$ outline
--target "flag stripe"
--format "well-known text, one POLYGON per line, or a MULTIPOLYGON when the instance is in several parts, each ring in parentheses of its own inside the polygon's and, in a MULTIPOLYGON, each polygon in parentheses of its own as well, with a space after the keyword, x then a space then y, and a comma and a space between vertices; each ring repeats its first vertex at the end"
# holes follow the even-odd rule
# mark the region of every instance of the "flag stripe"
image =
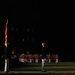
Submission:
POLYGON ((4 44, 7 48, 7 30, 8 20, 7 20, 5 28, 5 42, 4 44))

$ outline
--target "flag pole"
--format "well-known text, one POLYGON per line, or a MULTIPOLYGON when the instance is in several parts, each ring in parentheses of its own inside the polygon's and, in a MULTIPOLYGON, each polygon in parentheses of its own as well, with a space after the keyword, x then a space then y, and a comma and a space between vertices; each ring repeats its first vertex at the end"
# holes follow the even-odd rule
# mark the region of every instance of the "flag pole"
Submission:
POLYGON ((5 73, 8 72, 9 62, 7 55, 7 44, 8 46, 7 38, 8 34, 7 36, 8 29, 7 28, 8 22, 8 18, 5 26, 5 44, 4 42, 5 48, 5 54, 4 52, 5 60, 4 71, 5 73))

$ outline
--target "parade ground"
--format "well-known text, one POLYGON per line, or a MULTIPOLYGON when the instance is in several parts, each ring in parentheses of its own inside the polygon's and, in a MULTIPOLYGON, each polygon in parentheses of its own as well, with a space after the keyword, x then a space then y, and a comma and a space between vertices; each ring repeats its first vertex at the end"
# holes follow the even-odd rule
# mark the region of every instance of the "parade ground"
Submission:
MULTIPOLYGON (((22 63, 19 65, 14 65, 12 68, 11 66, 7 74, 16 74, 29 75, 40 75, 38 74, 43 75, 75 75, 75 62, 62 62, 54 63, 56 62, 52 62, 50 63, 45 63, 45 67, 43 68, 47 71, 46 72, 42 72, 41 69, 41 63, 22 63)), ((0 74, 5 74, 3 70, 2 71, 1 69, 0 74)))

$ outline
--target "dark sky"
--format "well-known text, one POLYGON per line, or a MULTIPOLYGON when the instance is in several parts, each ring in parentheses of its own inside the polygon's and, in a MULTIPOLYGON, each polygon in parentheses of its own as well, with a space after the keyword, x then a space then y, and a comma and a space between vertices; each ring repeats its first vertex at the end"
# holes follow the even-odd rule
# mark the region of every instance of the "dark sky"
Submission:
MULTIPOLYGON (((3 2, 1 3, 0 1, 0 35, 1 33, 0 37, 1 38, 0 40, 3 40, 4 38, 3 34, 4 28, 6 21, 7 17, 9 20, 9 26, 8 24, 10 38, 13 37, 16 41, 17 38, 25 37, 27 36, 22 36, 26 33, 25 32, 23 33, 22 31, 24 27, 26 29, 28 27, 32 29, 33 27, 34 31, 34 35, 32 36, 31 34, 30 36, 34 37, 36 40, 35 44, 36 43, 40 44, 42 42, 46 42, 47 44, 48 49, 53 50, 64 50, 66 53, 68 50, 70 54, 70 51, 74 52, 75 48, 75 35, 74 37, 75 32, 74 23, 75 25, 74 18, 74 5, 72 3, 68 2, 51 2, 47 1, 49 2, 34 0, 29 0, 25 1, 20 1, 14 2, 16 1, 9 2, 5 1, 7 2, 3 2), (19 28, 19 33, 16 33, 16 28, 19 28), (14 31, 12 31, 12 26, 14 29, 14 31), (16 37, 16 38, 14 37, 15 35, 16 37)), ((9 41, 10 43, 11 39, 9 41)), ((28 35, 27 33, 26 35, 28 35)))

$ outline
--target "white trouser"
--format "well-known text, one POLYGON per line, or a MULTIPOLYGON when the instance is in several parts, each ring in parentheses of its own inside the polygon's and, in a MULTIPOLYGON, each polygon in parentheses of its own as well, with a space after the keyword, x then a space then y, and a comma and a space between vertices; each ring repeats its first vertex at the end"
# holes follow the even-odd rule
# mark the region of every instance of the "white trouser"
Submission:
POLYGON ((55 62, 58 63, 58 59, 57 58, 55 62))
POLYGON ((46 60, 42 59, 42 72, 44 69, 44 65, 45 61, 46 60))
POLYGON ((10 60, 6 59, 5 60, 4 72, 7 72, 9 67, 9 61, 10 60))
POLYGON ((32 63, 32 59, 29 59, 29 62, 32 63))
POLYGON ((51 59, 49 59, 49 64, 51 61, 51 59))
POLYGON ((35 59, 35 62, 38 63, 38 59, 35 59))

